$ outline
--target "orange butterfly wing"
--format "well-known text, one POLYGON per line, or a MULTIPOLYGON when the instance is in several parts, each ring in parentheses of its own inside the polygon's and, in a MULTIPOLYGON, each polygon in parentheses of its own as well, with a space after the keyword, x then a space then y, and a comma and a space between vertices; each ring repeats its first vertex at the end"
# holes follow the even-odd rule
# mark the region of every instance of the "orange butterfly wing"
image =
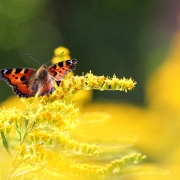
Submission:
POLYGON ((67 74, 68 73, 71 71, 76 69, 77 60, 73 58, 73 59, 60 62, 53 65, 49 67, 49 72, 51 76, 53 76, 58 86, 59 86, 59 85, 61 81, 67 74))
POLYGON ((35 69, 25 68, 15 68, 11 69, 4 69, 0 70, 0 79, 4 80, 8 85, 12 87, 14 93, 18 95, 20 97, 32 97, 34 96, 36 92, 34 92, 30 89, 28 87, 26 81, 27 83, 27 81, 33 73, 35 73, 36 70, 35 69))
POLYGON ((30 68, 22 68, 4 69, 0 70, 0 79, 4 80, 8 85, 12 87, 14 93, 18 95, 19 97, 23 97, 27 98, 30 97, 34 97, 37 92, 38 96, 42 96, 46 94, 51 94, 55 89, 54 84, 55 82, 58 86, 59 85, 61 81, 66 75, 69 72, 76 69, 77 60, 75 59, 70 59, 72 60, 68 60, 61 62, 60 62, 51 66, 47 69, 47 65, 42 65, 38 70, 30 68))

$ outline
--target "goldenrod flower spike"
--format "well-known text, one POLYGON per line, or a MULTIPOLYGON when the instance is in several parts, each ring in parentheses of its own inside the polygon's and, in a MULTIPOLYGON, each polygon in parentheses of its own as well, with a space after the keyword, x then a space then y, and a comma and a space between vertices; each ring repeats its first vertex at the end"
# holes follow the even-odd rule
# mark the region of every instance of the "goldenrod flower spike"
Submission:
MULTIPOLYGON (((61 100, 65 98, 70 95, 74 94, 80 91, 81 90, 93 90, 93 89, 102 91, 109 90, 124 91, 126 92, 133 89, 137 83, 136 81, 135 81, 131 78, 127 79, 123 77, 122 79, 117 78, 115 75, 111 78, 102 76, 99 76, 93 75, 91 71, 83 76, 72 76, 68 79, 62 80, 59 87, 55 88, 57 89, 52 95, 50 98, 51 99, 57 99, 61 100)), ((47 100, 48 100, 46 97, 44 98, 47 100)))
POLYGON ((139 153, 138 154, 136 153, 128 155, 127 155, 121 158, 122 159, 117 159, 108 164, 104 169, 107 174, 111 174, 114 169, 116 169, 116 173, 118 173, 118 171, 120 172, 121 170, 127 166, 135 164, 139 164, 137 163, 144 161, 146 158, 146 156, 142 155, 139 153))
MULTIPOLYGON (((90 73, 88 73, 84 76, 79 76, 71 77, 68 82, 68 80, 66 80, 66 87, 69 87, 69 91, 70 90, 73 88, 79 90, 85 89, 86 90, 90 90, 94 89, 103 91, 104 90, 116 90, 123 91, 132 90, 135 86, 137 83, 131 78, 127 79, 123 77, 122 79, 116 78, 115 74, 112 78, 101 76, 97 76, 93 75, 90 71, 90 73)), ((63 84, 61 87, 65 86, 64 85, 64 82, 63 84)))
MULTIPOLYGON (((24 179, 32 179, 32 176, 38 179, 83 179, 90 180, 94 179, 99 180, 108 179, 112 174, 121 172, 121 169, 131 165, 139 163, 145 159, 146 157, 132 150, 126 152, 126 156, 118 151, 118 157, 111 146, 112 142, 109 143, 108 148, 103 145, 103 138, 102 142, 81 142, 73 131, 80 121, 79 109, 75 103, 72 103, 72 96, 81 90, 111 90, 126 91, 131 90, 135 87, 136 83, 132 78, 128 79, 124 78, 120 79, 115 76, 111 77, 95 76, 91 71, 83 76, 73 76, 61 81, 60 86, 56 88, 52 95, 49 95, 41 97, 30 98, 26 100, 22 98, 22 102, 26 105, 26 111, 24 112, 14 108, 10 109, 1 108, 0 113, 0 128, 2 141, 6 150, 12 158, 12 163, 8 178, 8 180, 15 178, 24 179), (108 159, 109 163, 106 162, 108 159)), ((86 123, 91 127, 91 123, 97 124, 96 128, 101 124, 106 122, 110 117, 108 113, 91 113, 91 115, 85 114, 84 119, 89 118, 90 123, 86 123)), ((64 47, 59 47, 54 51, 55 55, 52 62, 68 59, 70 59, 69 50, 64 47)), ((94 132, 89 132, 88 136, 90 136, 94 132)), ((81 135, 86 136, 82 131, 81 135)))

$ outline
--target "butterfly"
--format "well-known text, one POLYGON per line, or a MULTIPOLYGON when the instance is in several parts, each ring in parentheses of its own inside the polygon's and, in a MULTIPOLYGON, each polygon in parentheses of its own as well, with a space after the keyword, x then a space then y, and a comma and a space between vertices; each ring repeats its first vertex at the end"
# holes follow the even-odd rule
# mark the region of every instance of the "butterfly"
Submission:
POLYGON ((77 60, 73 58, 73 59, 60 62, 59 62, 48 67, 44 64, 39 69, 27 68, 20 68, 4 69, 0 70, 0 79, 5 81, 8 85, 12 87, 13 92, 20 97, 28 98, 31 97, 35 97, 36 95, 41 96, 43 96, 47 94, 51 94, 55 89, 55 83, 59 86, 62 79, 71 71, 76 69, 77 60))

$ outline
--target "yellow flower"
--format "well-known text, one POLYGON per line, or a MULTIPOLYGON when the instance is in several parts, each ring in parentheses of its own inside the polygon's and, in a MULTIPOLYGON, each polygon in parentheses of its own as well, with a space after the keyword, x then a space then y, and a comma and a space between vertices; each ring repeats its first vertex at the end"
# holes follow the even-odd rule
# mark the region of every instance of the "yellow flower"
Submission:
POLYGON ((24 145, 18 145, 16 148, 18 151, 20 155, 20 156, 24 157, 22 156, 26 155, 27 151, 27 147, 23 144, 24 145))
POLYGON ((66 48, 62 46, 59 47, 54 50, 54 56, 52 60, 52 62, 53 64, 58 62, 66 60, 71 59, 69 50, 66 48))
MULTIPOLYGON (((25 104, 26 110, 22 111, 15 109, 2 109, 0 116, 1 135, 4 147, 9 154, 15 154, 12 159, 12 165, 8 179, 17 178, 27 178, 31 179, 31 174, 41 179, 56 179, 69 179, 69 177, 76 179, 110 179, 114 174, 118 176, 126 166, 131 170, 130 165, 134 165, 143 161, 145 157, 129 147, 125 143, 133 144, 134 142, 130 138, 123 141, 119 134, 119 123, 108 121, 114 116, 107 113, 91 112, 83 114, 83 105, 91 99, 92 89, 101 90, 111 90, 126 91, 131 90, 135 87, 136 83, 132 78, 127 79, 125 78, 120 79, 115 76, 111 77, 97 76, 91 72, 81 76, 72 76, 63 80, 53 93, 49 95, 37 98, 23 99, 20 101, 25 104), (75 102, 80 102, 81 107, 81 111, 75 102), (11 151, 16 151, 16 153, 11 153, 11 151), (13 132, 9 130, 10 126, 13 132), (18 147, 15 150, 14 146, 18 147), (112 134, 112 129, 114 133, 112 134)), ((52 61, 60 61, 69 56, 69 52, 65 47, 60 47, 55 50, 55 56, 52 61)), ((126 113, 122 117, 127 118, 126 113)), ((115 120, 119 118, 118 114, 115 120)))

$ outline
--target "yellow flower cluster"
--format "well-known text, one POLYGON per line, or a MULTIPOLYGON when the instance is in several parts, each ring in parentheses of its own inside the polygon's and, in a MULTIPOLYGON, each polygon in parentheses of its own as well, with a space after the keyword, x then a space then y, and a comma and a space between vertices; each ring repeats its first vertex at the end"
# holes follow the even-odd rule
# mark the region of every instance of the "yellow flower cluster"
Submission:
POLYGON ((8 110, 4 108, 0 109, 0 131, 8 134, 12 131, 10 130, 15 130, 15 126, 18 120, 18 119, 23 117, 23 112, 22 112, 19 110, 15 108, 13 108, 8 110))
MULTIPOLYGON (((10 170, 8 180, 12 179, 16 177, 21 178, 32 179, 31 175, 36 176, 37 179, 73 179, 103 179, 111 176, 111 174, 118 173, 127 166, 139 163, 145 159, 146 157, 132 150, 124 153, 113 153, 114 148, 109 148, 109 152, 103 148, 99 142, 81 141, 73 130, 81 124, 80 118, 88 119, 95 124, 100 124, 105 122, 110 116, 104 113, 88 113, 81 116, 76 104, 72 102, 74 95, 81 90, 85 91, 95 89, 103 91, 104 90, 113 90, 126 91, 131 90, 135 87, 136 83, 134 80, 125 78, 119 79, 114 75, 112 78, 101 76, 95 76, 90 72, 83 76, 72 76, 61 81, 60 85, 53 94, 37 98, 22 99, 22 101, 27 107, 26 111, 21 111, 14 108, 8 110, 3 107, 0 111, 0 128, 2 141, 5 148, 12 158, 12 165, 10 170), (112 153, 109 164, 103 159, 112 153)), ((53 62, 70 58, 68 49, 61 47, 56 49, 55 50, 55 57, 53 58, 53 62)), ((78 131, 83 136, 87 136, 82 132, 78 131)), ((93 135, 93 131, 90 131, 89 136, 93 135)))
POLYGON ((125 78, 120 79, 115 76, 115 74, 112 78, 101 76, 97 76, 92 74, 92 72, 90 72, 83 76, 72 76, 68 79, 62 80, 59 87, 55 88, 57 89, 52 95, 50 98, 54 99, 58 99, 62 100, 66 97, 71 94, 74 94, 80 91, 81 90, 92 90, 94 89, 102 91, 109 90, 116 90, 128 92, 126 91, 131 90, 135 87, 136 83, 132 78, 127 79, 125 78))

